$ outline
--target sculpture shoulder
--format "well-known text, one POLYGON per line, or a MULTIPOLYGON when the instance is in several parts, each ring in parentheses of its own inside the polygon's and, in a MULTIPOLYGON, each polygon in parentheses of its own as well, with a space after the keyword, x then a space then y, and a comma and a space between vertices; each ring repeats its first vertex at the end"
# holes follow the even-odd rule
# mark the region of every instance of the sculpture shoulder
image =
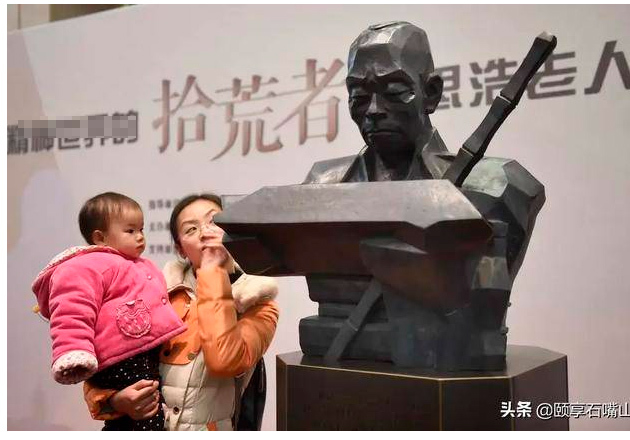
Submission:
POLYGON ((513 281, 520 268, 538 215, 545 201, 545 195, 544 186, 531 174, 515 160, 489 157, 485 157, 475 166, 462 185, 461 189, 464 194, 487 220, 494 220, 494 229, 496 236, 506 236, 505 255, 510 276, 513 281))
POLYGON ((501 158, 485 157, 473 169, 464 182, 461 189, 466 196, 485 217, 506 222, 510 224, 517 223, 524 234, 532 228, 535 220, 545 201, 545 195, 544 186, 531 174, 515 160, 501 158))
POLYGON ((303 183, 305 184, 332 183, 341 183, 357 158, 357 155, 353 155, 349 156, 315 162, 312 167, 303 183))
POLYGON ((533 198, 537 198, 542 194, 544 198, 544 187, 537 179, 515 160, 495 157, 484 157, 473 169, 462 185, 463 190, 475 191, 484 193, 493 197, 501 198, 504 193, 510 188, 517 190, 533 198))

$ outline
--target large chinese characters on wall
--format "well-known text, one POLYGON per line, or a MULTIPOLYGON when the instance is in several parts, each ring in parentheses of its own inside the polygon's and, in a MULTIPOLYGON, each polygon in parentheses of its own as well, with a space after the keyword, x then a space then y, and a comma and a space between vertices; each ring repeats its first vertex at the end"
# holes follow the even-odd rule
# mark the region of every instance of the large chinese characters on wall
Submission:
POLYGON ((230 87, 218 88, 209 94, 200 87, 201 81, 192 74, 187 77, 181 93, 172 90, 171 80, 163 80, 161 98, 162 116, 152 121, 153 128, 161 130, 162 141, 159 147, 159 152, 164 152, 171 142, 171 126, 176 127, 173 140, 177 150, 181 150, 187 142, 206 142, 206 129, 219 130, 227 134, 227 139, 212 160, 219 159, 235 147, 243 156, 247 156, 252 148, 262 153, 273 152, 283 148, 282 127, 294 119, 299 127, 299 146, 314 137, 325 137, 327 142, 335 141, 338 131, 338 115, 340 99, 334 94, 323 100, 320 95, 325 88, 343 87, 343 74, 339 73, 344 64, 336 58, 328 68, 317 68, 317 59, 307 59, 305 74, 292 75, 289 88, 275 77, 265 78, 254 73, 248 81, 233 77, 230 87), (281 98, 291 97, 298 105, 286 115, 277 115, 273 105, 281 98), (208 114, 216 109, 221 117, 209 122, 208 114), (301 88, 295 83, 298 79, 303 83, 301 88), (270 121, 277 122, 270 126, 270 121))
MULTIPOLYGON (((152 118, 151 126, 160 136, 158 150, 161 154, 170 146, 180 152, 186 144, 201 143, 208 146, 213 160, 218 160, 226 154, 239 151, 242 156, 247 156, 253 148, 260 153, 274 152, 289 144, 303 144, 313 137, 325 138, 328 143, 335 141, 339 131, 339 103, 345 99, 344 64, 339 58, 333 59, 328 68, 318 67, 318 59, 305 59, 305 73, 294 74, 282 81, 273 76, 265 78, 253 72, 247 80, 237 77, 231 79, 231 86, 227 87, 204 83, 203 79, 190 74, 180 80, 162 79, 160 97, 151 100, 159 106, 161 116, 152 118), (283 139, 283 127, 290 123, 298 124, 298 139, 283 139), (280 100, 290 100, 295 107, 282 114, 273 108, 280 100), (208 130, 220 132, 225 139, 221 144, 209 145, 208 130), (321 92, 326 89, 330 92, 322 99, 321 92)), ((630 69, 624 51, 617 48, 617 39, 604 42, 597 64, 589 71, 580 72, 590 85, 581 89, 577 85, 576 50, 553 53, 528 85, 525 98, 532 100, 567 97, 580 93, 587 95, 600 93, 609 76, 618 76, 626 89, 630 88, 630 69)), ((434 70, 444 79, 443 95, 437 110, 457 109, 466 106, 472 108, 490 104, 515 71, 519 61, 501 56, 481 62, 477 61, 438 67, 434 70)), ((21 138, 18 134, 18 124, 10 124, 8 128, 8 154, 13 155, 59 150, 90 149, 94 144, 94 138, 61 138, 49 137, 21 138)), ((97 138, 97 146, 117 145, 136 142, 138 137, 122 138, 97 138)), ((124 112, 114 112, 113 116, 122 115, 139 117, 137 109, 124 112)), ((107 116, 103 113, 89 116, 107 116)))

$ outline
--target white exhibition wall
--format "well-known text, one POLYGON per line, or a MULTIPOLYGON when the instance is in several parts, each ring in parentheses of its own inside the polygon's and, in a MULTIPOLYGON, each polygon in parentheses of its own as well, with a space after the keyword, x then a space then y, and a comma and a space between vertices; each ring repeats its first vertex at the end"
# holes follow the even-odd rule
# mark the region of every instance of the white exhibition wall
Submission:
MULTIPOLYGON (((446 80, 445 100, 432 119, 450 150, 455 151, 484 117, 490 100, 500 89, 539 33, 546 30, 558 36, 554 57, 491 143, 487 155, 515 158, 545 185, 547 197, 513 292, 508 318, 509 343, 543 347, 569 355, 569 401, 585 403, 629 402, 630 278, 626 278, 630 216, 630 119, 630 6, 443 6, 427 5, 315 6, 135 6, 8 34, 8 122, 134 112, 138 114, 138 139, 98 140, 37 145, 8 142, 8 429, 98 429, 83 404, 81 387, 56 385, 50 374, 50 344, 47 326, 30 309, 36 303, 29 284, 49 259, 66 247, 82 243, 75 216, 84 200, 107 189, 128 194, 144 207, 148 246, 145 256, 162 265, 173 256, 166 225, 173 201, 191 192, 211 190, 223 194, 247 194, 263 186, 301 183, 313 161, 356 153, 364 145, 347 112, 347 94, 343 85, 347 50, 354 37, 369 24, 393 20, 407 20, 427 30, 435 60, 446 80)), ((301 277, 280 280, 281 319, 275 339, 266 356, 269 384, 264 429, 275 429, 275 354, 298 350, 298 320, 316 312, 301 277)), ((630 429, 630 418, 581 418, 571 420, 572 429, 630 429)))

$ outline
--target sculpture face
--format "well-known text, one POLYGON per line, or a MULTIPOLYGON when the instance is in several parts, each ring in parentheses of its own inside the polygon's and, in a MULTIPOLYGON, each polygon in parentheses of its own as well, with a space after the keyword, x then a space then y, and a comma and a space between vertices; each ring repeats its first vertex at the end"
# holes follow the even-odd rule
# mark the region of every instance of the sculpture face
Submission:
MULTIPOLYGON (((394 158, 414 150, 416 141, 419 136, 431 129, 428 113, 432 112, 435 92, 427 93, 424 77, 433 71, 433 62, 424 32, 412 25, 400 23, 370 29, 359 36, 351 48, 348 63, 349 69, 346 81, 349 94, 349 105, 351 116, 359 128, 366 144, 374 148, 383 159, 394 158)), ((441 86, 438 91, 437 102, 441 93, 441 86)))
MULTIPOLYGON (((421 87, 409 73, 393 62, 374 64, 366 57, 365 62, 357 61, 348 75, 347 84, 350 99, 349 103, 351 116, 358 126, 367 145, 373 146, 382 157, 394 155, 414 148, 415 140, 418 136, 422 127, 419 115, 423 107, 422 91, 421 87)), ((363 51, 362 55, 367 55, 371 50, 363 51)))

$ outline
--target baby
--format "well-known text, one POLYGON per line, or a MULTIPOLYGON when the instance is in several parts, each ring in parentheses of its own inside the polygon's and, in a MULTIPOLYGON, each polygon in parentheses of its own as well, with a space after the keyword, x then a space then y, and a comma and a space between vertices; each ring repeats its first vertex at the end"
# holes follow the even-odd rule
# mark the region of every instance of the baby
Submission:
MULTIPOLYGON (((91 383, 101 388, 120 390, 142 379, 159 380, 159 346, 184 331, 186 327, 176 314, 169 301, 164 277, 158 268, 148 260, 140 257, 145 248, 143 229, 143 213, 138 203, 125 195, 109 192, 94 196, 84 204, 79 215, 79 224, 82 235, 90 246, 73 247, 56 256, 39 274, 31 287, 37 297, 40 313, 49 320, 53 354, 52 372, 56 381, 63 384, 73 384, 90 378, 91 383)), ((150 419, 135 421, 127 416, 105 422, 104 430, 164 430, 164 416, 161 410, 150 419)))

